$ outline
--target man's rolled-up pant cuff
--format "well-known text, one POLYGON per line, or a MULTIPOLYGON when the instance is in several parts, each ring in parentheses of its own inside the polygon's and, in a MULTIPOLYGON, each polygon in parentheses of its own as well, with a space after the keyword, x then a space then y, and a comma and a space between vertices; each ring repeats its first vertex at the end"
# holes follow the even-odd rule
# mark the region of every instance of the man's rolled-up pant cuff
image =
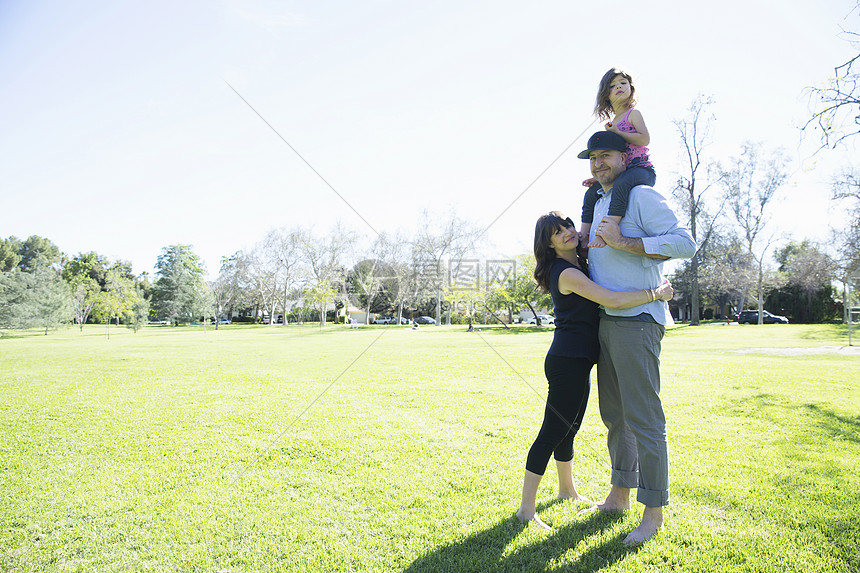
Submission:
POLYGON ((632 489, 637 488, 639 484, 638 477, 638 471, 629 471, 614 469, 612 469, 611 484, 618 487, 632 489))
POLYGON ((649 490, 639 487, 637 491, 637 501, 648 507, 661 507, 669 505, 669 490, 649 490))

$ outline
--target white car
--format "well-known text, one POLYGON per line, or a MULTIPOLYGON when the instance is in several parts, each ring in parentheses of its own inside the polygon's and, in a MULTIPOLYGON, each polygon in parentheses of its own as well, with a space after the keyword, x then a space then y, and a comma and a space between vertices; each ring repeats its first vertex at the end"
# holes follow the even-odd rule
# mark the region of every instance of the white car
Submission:
MULTIPOLYGON (((537 315, 540 319, 542 325, 554 324, 554 317, 549 315, 537 315)), ((527 324, 536 324, 536 319, 533 315, 527 322, 527 324)))

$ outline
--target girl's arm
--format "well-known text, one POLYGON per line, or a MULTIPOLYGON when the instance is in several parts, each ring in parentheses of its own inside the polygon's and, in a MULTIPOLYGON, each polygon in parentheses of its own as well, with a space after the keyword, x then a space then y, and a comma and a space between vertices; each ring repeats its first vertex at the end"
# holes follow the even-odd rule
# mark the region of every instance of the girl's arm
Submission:
POLYGON ((624 309, 645 304, 654 300, 671 300, 674 294, 673 289, 668 281, 663 283, 660 287, 653 289, 633 291, 611 291, 593 282, 583 273, 577 269, 568 268, 561 273, 558 281, 559 291, 563 294, 569 294, 573 292, 608 308, 624 309))
POLYGON ((635 134, 619 131, 615 124, 608 124, 607 129, 623 137, 628 144, 642 146, 647 146, 650 142, 650 136, 641 113, 637 109, 633 109, 628 116, 628 120, 636 130, 635 134))

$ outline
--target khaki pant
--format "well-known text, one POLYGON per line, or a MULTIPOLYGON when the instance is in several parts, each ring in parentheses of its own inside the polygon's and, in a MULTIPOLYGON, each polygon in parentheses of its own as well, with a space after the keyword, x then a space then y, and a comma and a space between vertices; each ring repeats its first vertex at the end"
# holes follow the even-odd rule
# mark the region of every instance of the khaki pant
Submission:
POLYGON ((668 447, 665 418, 659 394, 660 390, 659 360, 664 327, 658 324, 633 320, 610 320, 601 318, 599 333, 601 351, 597 366, 599 407, 602 419, 608 430, 607 442, 612 466, 612 485, 627 488, 638 488, 636 500, 648 507, 661 507, 669 504, 668 475, 668 447))

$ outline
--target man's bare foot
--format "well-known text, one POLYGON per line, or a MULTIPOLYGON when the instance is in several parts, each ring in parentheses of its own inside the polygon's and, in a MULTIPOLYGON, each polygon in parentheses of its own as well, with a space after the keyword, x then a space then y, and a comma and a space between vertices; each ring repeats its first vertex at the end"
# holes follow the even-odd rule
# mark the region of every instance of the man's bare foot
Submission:
POLYGON ((551 531, 551 527, 545 523, 538 517, 536 513, 530 517, 526 517, 518 511, 516 514, 516 517, 520 523, 527 525, 530 523, 534 523, 538 527, 542 529, 547 531, 551 531))
POLYGON ((615 512, 626 511, 630 509, 630 490, 613 486, 610 491, 605 500, 579 512, 581 514, 590 513, 599 511, 604 512, 615 512))
POLYGON ((662 512, 662 508, 654 508, 646 507, 643 513, 642 519, 638 527, 628 534, 623 543, 628 546, 643 543, 654 537, 661 528, 663 523, 662 512))

